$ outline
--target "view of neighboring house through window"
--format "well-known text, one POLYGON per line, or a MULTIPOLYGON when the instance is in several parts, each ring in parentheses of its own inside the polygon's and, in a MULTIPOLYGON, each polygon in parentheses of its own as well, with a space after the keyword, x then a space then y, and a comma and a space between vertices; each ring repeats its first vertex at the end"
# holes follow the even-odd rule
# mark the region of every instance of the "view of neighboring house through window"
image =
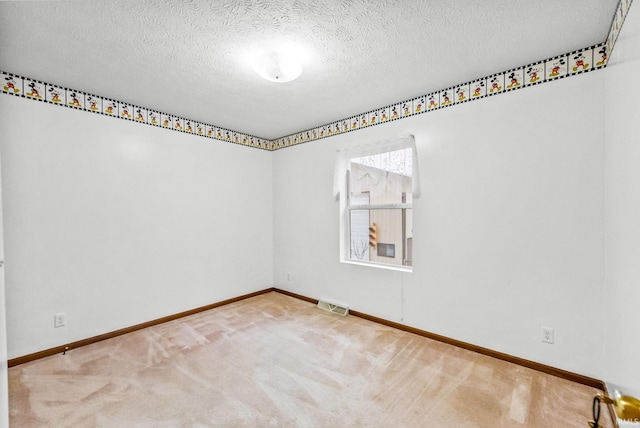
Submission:
POLYGON ((407 148, 359 157, 351 158, 349 164, 349 171, 347 175, 348 194, 347 198, 349 254, 349 260, 412 267, 413 220, 412 171, 412 148, 407 148))

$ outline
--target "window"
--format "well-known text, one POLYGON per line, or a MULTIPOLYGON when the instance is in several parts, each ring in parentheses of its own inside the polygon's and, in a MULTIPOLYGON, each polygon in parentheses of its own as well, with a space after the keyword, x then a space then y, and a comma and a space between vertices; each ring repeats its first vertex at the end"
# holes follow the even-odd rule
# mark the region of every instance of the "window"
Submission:
POLYGON ((371 146, 346 150, 340 153, 335 175, 343 174, 341 205, 343 216, 341 235, 343 234, 342 261, 396 267, 410 270, 413 264, 413 198, 416 193, 415 160, 415 145, 411 136, 371 146))

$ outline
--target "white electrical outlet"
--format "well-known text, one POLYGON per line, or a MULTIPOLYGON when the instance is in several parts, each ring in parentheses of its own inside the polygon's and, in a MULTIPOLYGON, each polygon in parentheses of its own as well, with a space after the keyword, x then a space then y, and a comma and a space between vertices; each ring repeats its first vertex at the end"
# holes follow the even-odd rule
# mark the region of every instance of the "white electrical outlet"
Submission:
POLYGON ((291 281, 291 272, 287 272, 287 280, 290 281, 291 281))
POLYGON ((542 340, 543 342, 553 344, 554 342, 554 329, 550 327, 542 327, 542 340))
POLYGON ((54 326, 55 328, 62 327, 66 325, 66 313, 58 313, 54 315, 54 326))

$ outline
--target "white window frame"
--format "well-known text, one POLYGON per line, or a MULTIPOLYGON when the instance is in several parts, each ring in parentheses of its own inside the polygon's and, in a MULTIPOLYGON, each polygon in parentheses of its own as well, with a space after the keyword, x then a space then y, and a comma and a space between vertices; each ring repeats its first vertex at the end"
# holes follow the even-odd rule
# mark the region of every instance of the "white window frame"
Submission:
MULTIPOLYGON (((372 144, 352 147, 344 149, 338 152, 334 178, 334 192, 340 201, 340 261, 343 263, 373 267, 412 273, 413 267, 413 259, 412 266, 382 263, 374 261, 351 259, 351 223, 350 214, 352 210, 401 209, 413 209, 413 203, 389 204, 369 204, 352 206, 350 199, 351 192, 350 185, 350 163, 352 159, 369 155, 390 152, 408 148, 412 148, 412 194, 414 199, 419 196, 419 174, 415 141, 414 136, 409 134, 372 144)), ((406 235, 403 241, 403 257, 407 257, 406 240, 406 235)))

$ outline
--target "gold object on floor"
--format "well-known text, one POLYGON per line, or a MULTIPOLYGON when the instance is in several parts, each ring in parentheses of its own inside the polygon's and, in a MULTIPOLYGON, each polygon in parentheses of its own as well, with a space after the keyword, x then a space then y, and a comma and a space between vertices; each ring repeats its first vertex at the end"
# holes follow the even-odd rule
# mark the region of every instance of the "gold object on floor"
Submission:
POLYGON ((602 403, 608 404, 612 404, 618 418, 623 420, 640 421, 640 400, 634 397, 623 395, 618 391, 614 391, 614 399, 599 393, 598 396, 602 403))

